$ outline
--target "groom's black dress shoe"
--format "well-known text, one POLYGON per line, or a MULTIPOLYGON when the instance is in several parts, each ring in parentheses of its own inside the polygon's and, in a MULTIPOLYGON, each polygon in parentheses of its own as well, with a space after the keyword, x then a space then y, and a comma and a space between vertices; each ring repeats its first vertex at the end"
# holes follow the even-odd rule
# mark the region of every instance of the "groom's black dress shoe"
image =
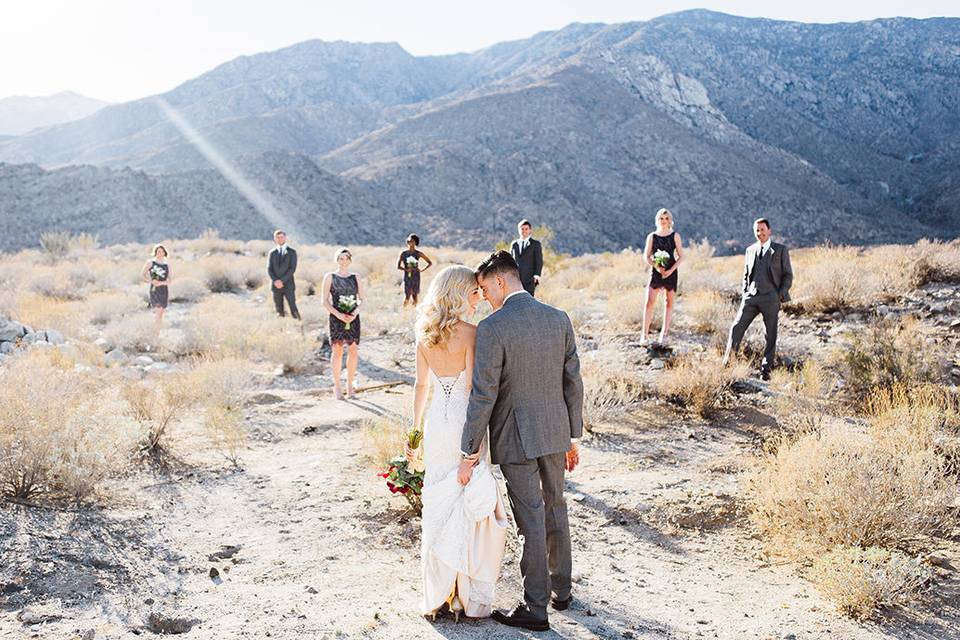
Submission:
POLYGON ((551 600, 551 604, 554 609, 558 611, 563 611, 568 609, 572 601, 572 596, 570 596, 566 599, 552 598, 551 600))
POLYGON ((520 604, 507 613, 500 610, 494 611, 491 615, 492 619, 502 624, 513 627, 522 628, 532 631, 548 631, 550 627, 548 620, 535 617, 527 608, 525 604, 520 604))

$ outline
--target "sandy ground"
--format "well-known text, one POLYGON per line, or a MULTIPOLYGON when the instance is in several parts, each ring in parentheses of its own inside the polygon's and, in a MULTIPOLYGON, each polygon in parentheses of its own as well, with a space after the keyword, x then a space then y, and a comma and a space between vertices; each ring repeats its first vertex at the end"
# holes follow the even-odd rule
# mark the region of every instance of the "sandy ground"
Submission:
MULTIPOLYGON (((740 408, 712 424, 678 416, 672 408, 651 400, 627 421, 602 426, 583 442, 583 465, 567 479, 574 552, 576 601, 568 612, 551 614, 552 632, 521 634, 490 621, 428 622, 417 614, 419 591, 419 524, 363 460, 362 421, 384 413, 408 413, 410 385, 365 393, 353 402, 337 402, 332 396, 320 355, 305 374, 267 378, 249 406, 250 443, 242 456, 242 469, 233 469, 216 458, 202 438, 185 428, 177 439, 169 465, 117 480, 109 508, 80 510, 0 506, 0 638, 125 638, 162 631, 183 633, 184 638, 651 638, 806 638, 811 639, 960 638, 960 587, 953 571, 942 570, 933 595, 924 608, 861 625, 843 617, 799 575, 797 567, 769 562, 741 512, 738 468, 773 421, 765 411, 764 390, 741 397, 740 408)), ((398 368, 395 356, 406 348, 398 336, 381 336, 364 341, 361 385, 411 378, 409 368, 398 368)), ((510 543, 497 600, 507 608, 520 595, 515 536, 510 543)), ((946 551, 956 564, 960 554, 955 547, 946 551)))

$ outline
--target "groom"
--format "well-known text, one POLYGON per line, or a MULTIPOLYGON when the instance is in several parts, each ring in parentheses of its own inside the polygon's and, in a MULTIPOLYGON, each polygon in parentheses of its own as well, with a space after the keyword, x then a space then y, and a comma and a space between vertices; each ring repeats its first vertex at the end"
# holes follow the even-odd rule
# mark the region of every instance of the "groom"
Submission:
POLYGON ((522 544, 520 564, 525 600, 510 612, 495 611, 491 617, 506 625, 537 631, 548 630, 547 605, 552 599, 554 609, 565 610, 571 602, 572 555, 566 504, 563 496, 565 471, 573 471, 580 461, 577 440, 582 434, 583 389, 573 326, 564 312, 535 300, 523 287, 516 262, 507 251, 495 252, 480 264, 476 271, 478 283, 495 312, 478 325, 472 389, 461 444, 463 456, 459 471, 460 484, 467 484, 487 430, 492 463, 500 465, 522 544))

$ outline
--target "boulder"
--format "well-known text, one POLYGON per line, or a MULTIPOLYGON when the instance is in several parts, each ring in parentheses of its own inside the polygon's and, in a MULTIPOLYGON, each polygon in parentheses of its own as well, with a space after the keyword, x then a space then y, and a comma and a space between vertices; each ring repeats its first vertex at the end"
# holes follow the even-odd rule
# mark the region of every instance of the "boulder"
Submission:
POLYGON ((0 342, 0 354, 5 355, 10 354, 14 352, 16 347, 13 342, 0 342))
POLYGON ((66 342, 65 338, 61 332, 54 330, 48 330, 44 332, 46 337, 46 341, 51 344, 56 345, 62 345, 66 342))
POLYGON ((145 355, 141 355, 135 358, 134 363, 138 366, 147 367, 153 364, 154 360, 150 357, 145 355))
POLYGON ((126 361, 127 357, 125 353, 122 349, 116 348, 107 353, 104 357, 104 360, 107 365, 115 365, 124 363, 126 361))
POLYGON ((29 333, 29 328, 21 323, 12 320, 0 319, 0 342, 13 342, 21 338, 29 333))

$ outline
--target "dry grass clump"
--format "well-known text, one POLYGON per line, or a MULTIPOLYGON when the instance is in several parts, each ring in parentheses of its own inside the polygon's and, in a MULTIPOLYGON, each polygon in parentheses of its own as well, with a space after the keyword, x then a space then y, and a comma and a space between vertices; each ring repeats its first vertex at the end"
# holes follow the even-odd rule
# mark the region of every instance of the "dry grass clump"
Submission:
POLYGON ((61 332, 68 336, 81 337, 86 323, 77 306, 74 302, 50 298, 34 293, 22 292, 11 296, 12 303, 9 313, 10 317, 36 330, 42 330, 53 329, 61 332))
POLYGON ((798 259, 794 261, 795 283, 792 293, 796 306, 808 312, 822 312, 826 313, 862 307, 889 299, 889 295, 882 296, 874 272, 870 270, 857 269, 855 265, 865 266, 861 249, 846 247, 819 247, 805 252, 799 252, 798 259), (858 277, 851 277, 851 273, 856 273, 858 277))
POLYGON ((748 375, 748 366, 742 362, 734 361, 728 366, 724 366, 719 355, 710 352, 697 357, 687 356, 679 358, 668 364, 667 368, 659 373, 655 383, 658 393, 672 402, 688 409, 702 417, 710 417, 725 405, 730 396, 730 392, 734 382, 748 375))
POLYGON ((159 346, 158 340, 155 335, 155 322, 153 317, 147 313, 124 316, 111 321, 105 326, 103 333, 106 340, 115 347, 130 351, 142 352, 150 350, 156 351, 155 347, 159 346))
POLYGON ((947 242, 922 240, 905 252, 904 260, 909 267, 910 286, 918 288, 933 282, 960 282, 960 241, 954 240, 947 242))
POLYGON ((955 489, 954 482, 945 475, 944 461, 932 450, 903 448, 896 443, 880 440, 847 425, 837 425, 803 436, 765 456, 750 479, 750 493, 754 520, 777 554, 800 558, 808 553, 836 547, 900 547, 910 540, 939 531, 951 520, 950 507, 955 489))
POLYGON ((190 277, 177 277, 170 286, 170 302, 177 303, 186 303, 197 302, 208 294, 208 289, 205 283, 198 278, 190 277))
POLYGON ((642 379, 634 373, 613 367, 592 365, 586 362, 581 370, 584 386, 584 427, 589 433, 598 425, 625 415, 649 394, 642 379))
MULTIPOLYGON (((611 296, 606 303, 606 315, 613 327, 620 329, 637 329, 642 327, 642 318, 647 296, 646 289, 634 289, 611 296)), ((651 331, 658 331, 662 325, 663 317, 663 300, 661 296, 654 308, 651 324, 651 331)))
POLYGON ((283 366, 286 371, 295 370, 312 348, 312 343, 301 331, 300 323, 290 319, 278 318, 267 307, 255 307, 233 297, 218 295, 206 299, 195 306, 185 324, 185 334, 184 341, 180 348, 182 352, 218 359, 232 357, 269 361, 283 366))
POLYGON ((244 424, 245 420, 244 400, 253 380, 253 376, 249 362, 238 358, 228 358, 216 361, 211 360, 203 361, 196 365, 189 376, 191 387, 197 391, 199 402, 203 409, 203 424, 211 443, 235 466, 239 466, 239 453, 246 443, 247 431, 244 424))
POLYGON ((885 319, 877 321, 850 336, 850 343, 835 356, 842 375, 847 393, 854 402, 861 402, 878 388, 890 388, 896 385, 914 386, 938 380, 940 373, 934 347, 925 337, 921 323, 917 320, 909 317, 902 320, 885 319))
POLYGON ((872 616, 878 608, 909 604, 917 599, 932 578, 932 570, 919 560, 900 552, 876 547, 846 547, 830 551, 816 559, 808 573, 809 577, 825 595, 835 601, 840 611, 854 618, 863 620, 872 616))
POLYGON ((687 321, 694 332, 711 336, 725 336, 730 325, 733 321, 736 311, 736 307, 729 296, 713 290, 699 290, 682 297, 682 317, 687 321))
POLYGON ((55 498, 66 497, 79 501, 89 498, 104 478, 123 469, 127 463, 140 434, 137 424, 125 416, 120 403, 110 388, 110 380, 98 371, 85 372, 74 368, 66 369, 55 350, 32 349, 10 359, 0 372, 0 486, 3 493, 19 499, 29 499, 39 495, 55 498))
POLYGON ((771 388, 779 392, 773 406, 779 425, 785 430, 784 438, 771 440, 767 444, 767 450, 772 452, 785 439, 788 443, 799 436, 818 431, 829 416, 835 411, 838 381, 833 373, 817 360, 808 360, 793 371, 778 369, 774 371, 771 381, 771 388))
POLYGON ((203 391, 192 384, 190 378, 184 374, 176 373, 157 377, 147 381, 130 381, 122 388, 122 395, 127 405, 127 414, 141 425, 143 434, 139 447, 143 453, 152 454, 165 448, 165 440, 172 424, 192 406, 203 391))
MULTIPOLYGON (((918 552, 935 545, 935 536, 951 530, 958 519, 952 507, 957 488, 955 478, 960 452, 960 395, 941 387, 898 384, 874 389, 863 404, 870 421, 867 429, 848 422, 831 421, 779 435, 748 476, 748 497, 753 519, 774 554, 813 564, 809 577, 848 614, 859 618, 868 617, 878 607, 904 603, 913 598, 927 581, 928 574, 917 561, 895 550, 918 552)), ((812 370, 794 374, 792 395, 814 403, 826 383, 821 365, 806 364, 812 370)), ((802 414, 804 405, 794 410, 802 414)))
POLYGON ((210 293, 230 293, 245 288, 245 274, 241 265, 231 258, 218 258, 206 258, 202 262, 204 269, 204 281, 210 293))
POLYGON ((91 294, 81 305, 85 312, 86 320, 93 324, 104 325, 117 318, 136 312, 145 310, 146 302, 143 297, 128 292, 116 291, 105 291, 91 294))
POLYGON ((372 466, 376 468, 384 468, 390 460, 399 455, 403 455, 408 433, 410 427, 402 417, 394 415, 384 415, 373 419, 365 420, 362 426, 363 458, 372 466))

